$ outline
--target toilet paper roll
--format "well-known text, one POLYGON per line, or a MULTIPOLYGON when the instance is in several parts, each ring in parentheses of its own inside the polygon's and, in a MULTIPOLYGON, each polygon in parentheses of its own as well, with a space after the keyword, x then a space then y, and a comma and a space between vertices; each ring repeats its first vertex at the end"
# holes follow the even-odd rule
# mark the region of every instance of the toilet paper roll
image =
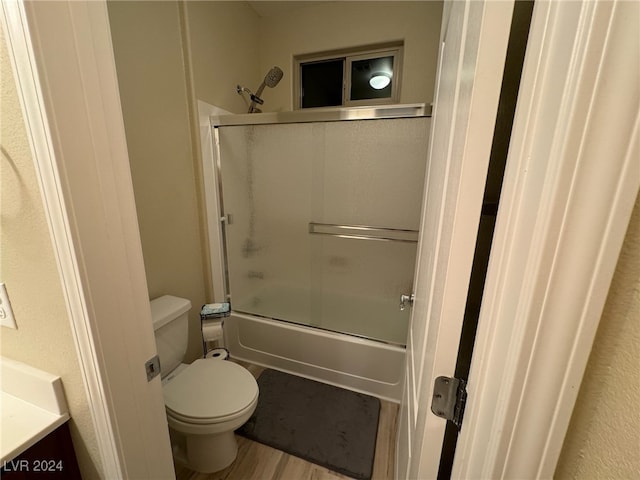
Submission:
POLYGON ((204 358, 208 358, 222 360, 226 360, 228 357, 228 351, 224 348, 215 348, 215 349, 208 351, 204 358))
POLYGON ((202 327, 202 332, 204 341, 207 342, 219 341, 223 339, 223 329, 221 321, 204 321, 202 327))

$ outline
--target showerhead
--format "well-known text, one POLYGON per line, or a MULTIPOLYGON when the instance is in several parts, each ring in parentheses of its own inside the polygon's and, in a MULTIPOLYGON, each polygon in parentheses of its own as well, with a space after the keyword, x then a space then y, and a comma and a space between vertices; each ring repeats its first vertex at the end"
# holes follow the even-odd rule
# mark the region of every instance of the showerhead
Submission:
POLYGON ((270 69, 255 94, 251 95, 252 102, 249 108, 249 113, 256 113, 259 111, 254 107, 256 107, 256 103, 261 105, 264 103, 261 97, 263 91, 266 85, 271 88, 276 86, 280 81, 283 77, 283 71, 279 67, 275 66, 270 69))
POLYGON ((274 66, 266 75, 263 83, 267 86, 271 88, 275 87, 280 81, 283 77, 283 72, 278 66, 274 66))
POLYGON ((249 108, 249 113, 256 113, 260 111, 256 107, 256 103, 261 105, 265 102, 260 97, 265 87, 266 86, 272 88, 278 84, 283 77, 283 71, 279 67, 275 66, 270 69, 255 94, 248 89, 238 84, 236 88, 237 93, 241 95, 246 92, 250 95, 251 100, 251 104, 249 108))

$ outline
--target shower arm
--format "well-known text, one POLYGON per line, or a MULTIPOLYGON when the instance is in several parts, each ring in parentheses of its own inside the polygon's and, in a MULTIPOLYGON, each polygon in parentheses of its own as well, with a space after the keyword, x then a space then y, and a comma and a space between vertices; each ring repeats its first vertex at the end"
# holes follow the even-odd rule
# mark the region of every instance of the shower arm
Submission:
POLYGON ((256 112, 256 104, 262 105, 264 102, 260 97, 266 85, 265 81, 263 81, 259 87, 256 93, 257 94, 251 94, 251 99, 252 101, 249 107, 248 113, 252 113, 256 112))
POLYGON ((264 88, 264 83, 255 95, 252 91, 247 88, 240 85, 237 85, 236 90, 238 94, 247 93, 248 93, 252 101, 252 106, 251 108, 255 107, 255 103, 262 105, 265 101, 259 97, 259 96, 264 88))

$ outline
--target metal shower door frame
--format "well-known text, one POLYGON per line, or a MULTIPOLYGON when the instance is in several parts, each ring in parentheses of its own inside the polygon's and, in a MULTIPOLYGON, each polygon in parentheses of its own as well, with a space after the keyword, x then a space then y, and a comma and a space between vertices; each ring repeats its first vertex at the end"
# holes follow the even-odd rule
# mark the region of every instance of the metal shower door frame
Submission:
MULTIPOLYGON (((209 246, 211 262, 211 272, 214 302, 229 302, 231 297, 230 286, 229 263, 227 248, 227 225, 232 222, 231 216, 225 212, 222 184, 222 172, 219 128, 229 126, 238 126, 330 122, 431 117, 432 106, 423 104, 402 104, 361 107, 323 108, 270 113, 248 114, 214 115, 210 116, 213 150, 212 165, 207 168, 207 159, 203 158, 204 168, 204 180, 206 200, 206 211, 209 234, 209 246), (212 229, 217 229, 217 235, 212 235, 212 229), (213 258, 220 258, 221 262, 215 262, 213 258)), ((393 232, 410 236, 406 239, 400 238, 371 237, 359 234, 358 238, 390 241, 417 242, 417 231, 409 231, 397 230, 393 232)), ((381 230, 377 227, 361 226, 335 226, 333 227, 381 230)), ((324 233, 311 231, 314 224, 310 223, 310 233, 324 233)), ((273 319, 280 321, 288 321, 281 319, 273 319)))

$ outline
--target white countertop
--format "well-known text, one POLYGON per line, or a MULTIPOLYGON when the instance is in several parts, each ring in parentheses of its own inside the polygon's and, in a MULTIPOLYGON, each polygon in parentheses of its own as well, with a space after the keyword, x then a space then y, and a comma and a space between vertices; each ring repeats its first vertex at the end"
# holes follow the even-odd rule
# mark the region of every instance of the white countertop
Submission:
POLYGON ((55 376, 19 362, 5 358, 0 357, 1 376, 0 411, 0 462, 8 461, 16 457, 70 419, 60 377, 55 376))

